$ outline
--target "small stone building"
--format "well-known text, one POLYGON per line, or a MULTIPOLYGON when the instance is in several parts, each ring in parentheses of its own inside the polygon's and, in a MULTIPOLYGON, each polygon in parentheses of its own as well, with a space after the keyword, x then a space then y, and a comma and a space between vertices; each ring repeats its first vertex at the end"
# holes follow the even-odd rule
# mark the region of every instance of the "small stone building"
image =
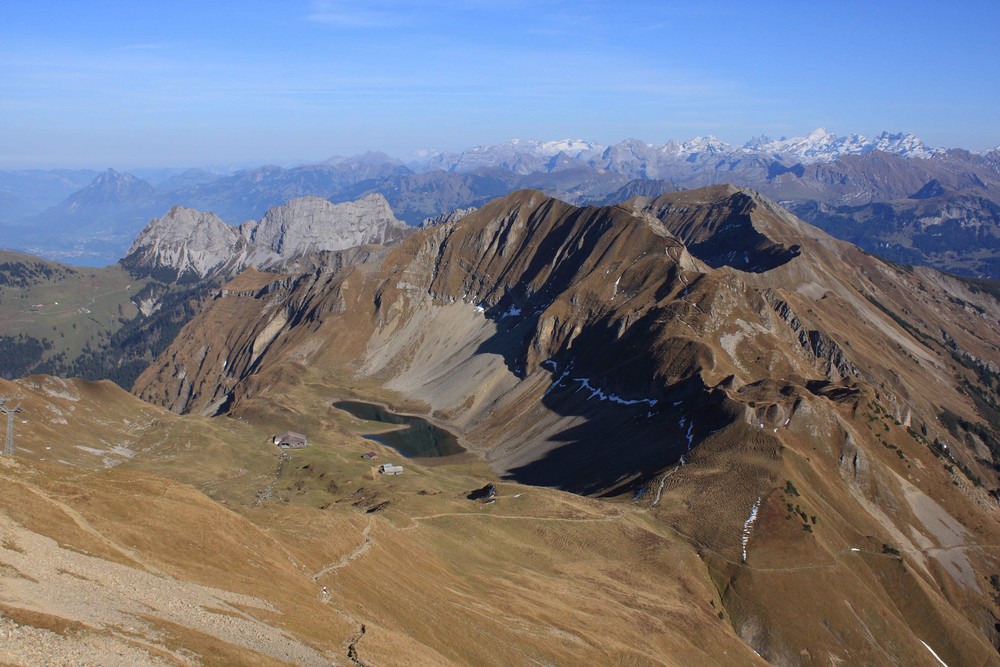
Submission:
POLYGON ((305 435, 294 432, 284 432, 273 437, 273 443, 282 449, 303 448, 307 446, 307 439, 305 435))
POLYGON ((402 474, 404 470, 402 466, 387 463, 380 466, 379 470, 380 474, 387 475, 398 475, 402 474))

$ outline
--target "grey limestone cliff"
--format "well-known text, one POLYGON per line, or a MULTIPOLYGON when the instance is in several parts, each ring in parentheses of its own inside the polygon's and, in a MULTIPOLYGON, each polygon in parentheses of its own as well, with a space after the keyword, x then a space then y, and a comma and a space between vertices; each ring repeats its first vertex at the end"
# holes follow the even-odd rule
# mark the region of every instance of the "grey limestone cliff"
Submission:
POLYGON ((136 239, 121 264, 134 273, 156 276, 166 280, 201 279, 210 276, 229 277, 251 265, 261 268, 279 268, 286 262, 317 252, 338 250, 369 244, 384 244, 405 236, 408 226, 396 219, 384 196, 373 194, 353 202, 335 204, 318 197, 297 198, 269 210, 261 220, 244 222, 239 228, 230 227, 214 214, 176 206, 161 218, 152 220, 136 239))

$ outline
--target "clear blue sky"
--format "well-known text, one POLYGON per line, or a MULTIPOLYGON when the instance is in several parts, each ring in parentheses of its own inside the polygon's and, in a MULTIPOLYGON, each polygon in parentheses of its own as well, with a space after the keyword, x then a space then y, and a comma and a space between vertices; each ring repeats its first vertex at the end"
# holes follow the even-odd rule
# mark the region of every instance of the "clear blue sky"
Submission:
POLYGON ((377 149, 405 158, 422 148, 451 150, 512 139, 582 138, 608 144, 633 136, 655 144, 709 133, 736 144, 760 134, 798 136, 822 126, 838 134, 876 134, 882 130, 914 132, 932 146, 956 146, 977 150, 1000 144, 1000 1, 779 2, 721 1, 404 0, 172 1, 1 0, 0 5, 0 168, 39 166, 133 167, 307 161, 377 149))

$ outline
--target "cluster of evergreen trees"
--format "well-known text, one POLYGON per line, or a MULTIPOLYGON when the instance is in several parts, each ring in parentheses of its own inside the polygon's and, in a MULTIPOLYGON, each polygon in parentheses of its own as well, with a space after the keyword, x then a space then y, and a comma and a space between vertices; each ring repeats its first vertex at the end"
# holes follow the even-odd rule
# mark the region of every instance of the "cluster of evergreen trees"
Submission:
POLYGON ((9 380, 36 372, 41 364, 44 353, 52 348, 52 342, 45 338, 39 339, 23 334, 15 336, 0 336, 0 377, 9 380))
MULTIPOLYGON (((173 340, 182 328, 200 309, 215 283, 200 283, 181 286, 150 283, 135 299, 154 297, 160 302, 159 310, 147 316, 140 314, 129 320, 119 319, 120 328, 103 339, 95 347, 88 343, 77 358, 67 358, 65 352, 53 352, 53 342, 45 338, 39 339, 23 334, 15 336, 0 336, 0 378, 14 379, 35 373, 41 373, 66 377, 79 377, 90 380, 108 379, 128 390, 144 370, 173 340)), ((0 279, 29 280, 33 272, 13 270, 10 274, 2 274, 5 266, 25 266, 21 264, 0 264, 0 279)), ((44 263, 36 266, 48 268, 44 263)))
POLYGON ((40 262, 26 261, 22 262, 0 262, 0 286, 7 286, 24 288, 34 284, 65 278, 76 273, 70 269, 65 269, 40 262))

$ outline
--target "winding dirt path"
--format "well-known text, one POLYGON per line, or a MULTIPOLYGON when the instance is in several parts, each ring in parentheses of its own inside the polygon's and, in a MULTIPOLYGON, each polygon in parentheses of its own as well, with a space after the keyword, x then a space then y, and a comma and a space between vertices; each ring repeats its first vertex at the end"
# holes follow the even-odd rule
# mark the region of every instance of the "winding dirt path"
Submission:
POLYGON ((362 544, 350 553, 343 557, 336 563, 327 566, 312 575, 312 581, 317 581, 322 577, 331 572, 344 567, 348 565, 368 552, 372 545, 370 534, 374 524, 374 518, 369 518, 368 524, 363 530, 361 534, 363 538, 362 544))

